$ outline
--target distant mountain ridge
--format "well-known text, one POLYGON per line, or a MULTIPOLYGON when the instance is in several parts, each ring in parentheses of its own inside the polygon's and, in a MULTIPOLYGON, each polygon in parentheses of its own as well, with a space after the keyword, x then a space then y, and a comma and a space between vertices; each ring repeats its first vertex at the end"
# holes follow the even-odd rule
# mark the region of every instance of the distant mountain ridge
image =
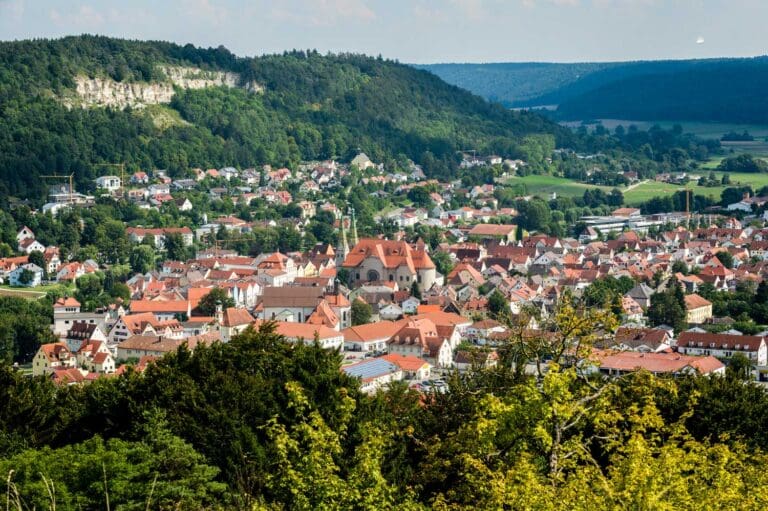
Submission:
POLYGON ((556 117, 569 120, 606 117, 642 120, 689 120, 768 123, 768 103, 763 98, 768 81, 768 57, 743 58, 561 64, 532 63, 450 64, 420 65, 416 67, 435 73, 446 81, 511 107, 528 107, 558 105, 556 117))

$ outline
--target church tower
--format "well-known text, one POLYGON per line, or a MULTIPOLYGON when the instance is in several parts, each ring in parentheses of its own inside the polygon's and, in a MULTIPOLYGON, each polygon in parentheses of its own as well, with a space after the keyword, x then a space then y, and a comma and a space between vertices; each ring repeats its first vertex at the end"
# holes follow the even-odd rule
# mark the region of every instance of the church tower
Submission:
POLYGON ((339 221, 340 234, 337 246, 336 253, 336 268, 342 267, 341 266, 349 252, 349 245, 347 239, 346 222, 348 222, 350 217, 342 216, 339 221))

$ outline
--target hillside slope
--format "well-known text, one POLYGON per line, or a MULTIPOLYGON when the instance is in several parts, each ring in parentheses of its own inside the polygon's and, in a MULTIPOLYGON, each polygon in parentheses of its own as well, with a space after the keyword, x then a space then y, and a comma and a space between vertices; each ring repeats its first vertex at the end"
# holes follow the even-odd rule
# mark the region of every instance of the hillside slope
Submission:
POLYGON ((760 97, 768 82, 768 57, 758 57, 751 59, 720 59, 564 64, 468 64, 421 66, 449 82, 509 106, 530 107, 546 105, 558 105, 557 116, 564 119, 581 119, 606 117, 643 120, 698 120, 759 123, 768 120, 768 109, 760 97))
POLYGON ((97 163, 127 162, 130 168, 166 168, 177 175, 192 166, 255 165, 266 163, 284 165, 315 158, 346 158, 361 149, 377 161, 411 158, 420 163, 429 152, 427 172, 448 173, 455 169, 456 150, 471 148, 519 157, 519 140, 529 133, 553 134, 561 144, 573 135, 536 114, 511 112, 440 80, 435 75, 393 62, 356 55, 321 55, 315 52, 296 52, 253 58, 239 58, 224 48, 204 49, 161 42, 130 41, 84 35, 60 39, 0 43, 0 193, 42 198, 45 189, 39 175, 75 173, 82 185, 104 171, 97 163))

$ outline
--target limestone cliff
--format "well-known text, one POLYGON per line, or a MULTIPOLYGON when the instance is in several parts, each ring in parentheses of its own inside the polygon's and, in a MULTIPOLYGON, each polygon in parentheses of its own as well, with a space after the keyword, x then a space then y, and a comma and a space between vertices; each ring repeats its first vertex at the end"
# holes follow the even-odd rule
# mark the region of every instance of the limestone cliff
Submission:
POLYGON ((189 89, 199 89, 218 86, 233 87, 242 87, 250 92, 259 93, 264 90, 260 84, 253 82, 243 83, 239 74, 230 72, 206 71, 197 68, 174 66, 164 66, 160 68, 167 77, 167 81, 149 83, 145 82, 118 82, 110 78, 79 76, 75 77, 77 96, 62 99, 68 107, 108 106, 122 109, 128 106, 139 108, 153 104, 170 103, 175 91, 174 87, 189 89))

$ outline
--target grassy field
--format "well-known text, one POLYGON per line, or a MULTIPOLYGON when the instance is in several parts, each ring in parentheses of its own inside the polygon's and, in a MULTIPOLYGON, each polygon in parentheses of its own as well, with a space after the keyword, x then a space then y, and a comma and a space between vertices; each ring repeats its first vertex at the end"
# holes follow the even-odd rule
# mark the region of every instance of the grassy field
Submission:
MULTIPOLYGON (((673 194, 677 191, 685 189, 685 186, 678 186, 665 183, 659 183, 652 181, 642 184, 625 193, 625 202, 631 205, 635 205, 648 200, 656 196, 664 196, 673 194)), ((728 186, 749 185, 756 191, 761 188, 768 185, 768 174, 730 173, 731 185, 728 186)), ((688 187, 697 195, 709 196, 719 199, 722 192, 726 187, 724 186, 712 187, 700 187, 695 182, 691 182, 688 187)), ((706 170, 700 174, 709 176, 710 170, 706 170)), ((723 174, 719 172, 715 172, 719 180, 723 174)))
POLYGON ((765 139, 768 135, 768 124, 744 124, 688 121, 639 121, 608 119, 601 119, 603 126, 608 129, 613 130, 616 126, 621 125, 626 128, 631 125, 636 125, 639 129, 646 130, 654 125, 658 125, 663 128, 668 129, 677 124, 681 125, 684 132, 691 133, 702 138, 718 139, 728 132, 739 132, 748 131, 753 137, 765 139))
MULTIPOLYGON (((547 200, 552 192, 563 197, 581 197, 586 189, 600 189, 609 193, 612 187, 590 185, 559 177, 546 175, 531 175, 529 176, 508 178, 504 183, 511 186, 517 183, 525 184, 528 194, 537 195, 547 200)), ((626 205, 637 205, 654 197, 671 195, 686 187, 652 181, 648 181, 633 187, 628 191, 624 188, 620 188, 624 194, 626 205)), ((730 173, 731 182, 730 186, 749 185, 756 191, 761 188, 768 185, 768 174, 730 173)), ((709 196, 717 200, 726 186, 708 187, 699 187, 695 181, 688 184, 688 188, 698 195, 709 196)), ((709 163, 707 167, 697 174, 707 176, 718 164, 719 160, 709 163)), ((722 176, 722 172, 714 172, 719 180, 722 176)))
POLYGON ((550 194, 555 193, 559 196, 566 197, 578 197, 582 196, 585 190, 599 188, 607 192, 611 190, 612 187, 598 186, 581 183, 565 178, 547 175, 529 175, 531 176, 520 177, 514 176, 507 179, 504 183, 511 186, 521 183, 525 185, 528 193, 532 195, 538 195, 546 199, 550 194))
MULTIPOLYGON (((684 132, 693 134, 704 139, 719 139, 725 134, 731 132, 741 133, 745 131, 749 132, 757 140, 750 142, 722 142, 722 146, 728 151, 733 150, 734 153, 749 153, 768 157, 768 124, 745 124, 687 121, 641 121, 610 119, 599 119, 605 128, 612 131, 620 125, 626 128, 633 125, 645 131, 654 125, 658 125, 667 130, 676 124, 681 125, 684 132)), ((581 123, 577 121, 563 123, 571 127, 578 127, 581 123)))
POLYGON ((61 293, 67 293, 71 294, 74 290, 61 284, 51 284, 47 285, 42 285, 32 289, 13 287, 6 285, 0 285, 0 296, 13 296, 31 299, 39 299, 46 296, 48 292, 57 290, 61 293))

